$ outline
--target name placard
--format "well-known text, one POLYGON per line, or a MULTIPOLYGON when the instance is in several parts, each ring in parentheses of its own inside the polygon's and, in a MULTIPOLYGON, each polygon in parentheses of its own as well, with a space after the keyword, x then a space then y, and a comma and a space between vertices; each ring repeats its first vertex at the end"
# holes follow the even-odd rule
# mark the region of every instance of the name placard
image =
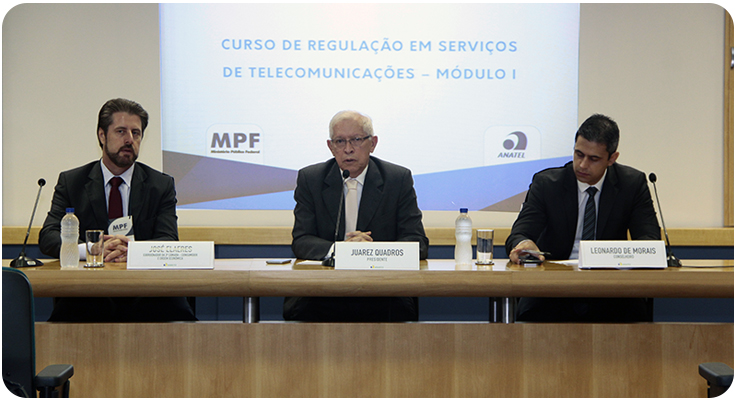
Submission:
POLYGON ((657 268, 667 268, 666 251, 664 241, 580 241, 579 260, 579 268, 584 269, 605 268, 628 269, 644 268, 648 269, 657 268))
POLYGON ((128 243, 127 269, 214 269, 214 241, 132 241, 128 243))
POLYGON ((335 245, 335 269, 372 269, 395 270, 419 270, 419 242, 337 242, 335 245))

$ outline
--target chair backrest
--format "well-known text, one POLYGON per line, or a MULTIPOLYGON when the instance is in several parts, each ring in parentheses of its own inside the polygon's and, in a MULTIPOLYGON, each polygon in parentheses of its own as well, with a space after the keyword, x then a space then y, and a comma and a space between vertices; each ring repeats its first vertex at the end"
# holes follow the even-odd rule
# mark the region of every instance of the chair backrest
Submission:
POLYGON ((35 370, 35 345, 33 296, 30 282, 24 273, 19 270, 3 267, 2 276, 2 372, 4 381, 9 390, 16 393, 20 391, 24 392, 26 396, 36 397, 36 392, 34 384, 35 370))

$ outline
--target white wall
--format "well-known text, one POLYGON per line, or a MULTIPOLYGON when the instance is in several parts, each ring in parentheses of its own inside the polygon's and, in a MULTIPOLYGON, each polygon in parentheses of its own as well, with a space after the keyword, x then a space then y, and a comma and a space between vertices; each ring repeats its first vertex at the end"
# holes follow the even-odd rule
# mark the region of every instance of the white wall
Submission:
MULTIPOLYGON (((619 161, 658 175, 658 187, 668 227, 719 227, 723 226, 723 75, 724 11, 720 6, 705 4, 582 4, 581 11, 579 121, 598 111, 617 119, 622 132, 619 161)), ((139 160, 161 169, 158 20, 157 4, 22 4, 8 11, 3 22, 2 45, 3 56, 2 217, 3 226, 27 226, 40 177, 47 179, 34 225, 41 225, 49 208, 58 173, 101 157, 95 137, 96 115, 104 101, 114 97, 126 97, 140 102, 151 115, 139 160)), ((179 214, 181 226, 211 225, 290 226, 294 220, 290 211, 201 211, 181 210, 179 214)), ((515 219, 516 213, 473 212, 475 227, 509 227, 515 219)), ((456 212, 425 212, 425 227, 453 226, 456 212)))
POLYGON ((615 5, 595 4, 581 6, 579 118, 581 122, 593 112, 602 112, 616 119, 621 130, 619 162, 631 165, 647 173, 656 171, 659 195, 668 227, 723 227, 723 166, 724 10, 717 5, 697 4, 625 4, 615 5))

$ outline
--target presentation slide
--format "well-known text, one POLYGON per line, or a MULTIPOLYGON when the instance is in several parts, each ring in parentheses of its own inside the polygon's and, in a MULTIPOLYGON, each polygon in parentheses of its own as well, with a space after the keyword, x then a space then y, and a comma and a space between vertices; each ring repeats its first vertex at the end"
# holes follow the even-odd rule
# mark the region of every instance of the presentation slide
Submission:
POLYGON ((340 110, 356 110, 371 117, 379 140, 374 156, 411 169, 421 210, 456 210, 464 206, 472 210, 518 211, 534 172, 563 164, 571 159, 578 107, 579 4, 161 4, 160 9, 163 170, 176 179, 179 208, 278 210, 293 209, 297 170, 332 158, 327 145, 329 120, 340 110))

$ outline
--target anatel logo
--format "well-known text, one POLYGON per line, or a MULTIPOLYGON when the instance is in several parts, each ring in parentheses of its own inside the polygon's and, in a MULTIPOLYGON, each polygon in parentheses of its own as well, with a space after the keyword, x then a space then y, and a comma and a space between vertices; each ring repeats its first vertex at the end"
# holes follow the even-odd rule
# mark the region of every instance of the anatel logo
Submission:
POLYGON ((539 159, 541 153, 540 144, 540 136, 539 132, 535 127, 529 126, 494 126, 487 129, 484 136, 485 144, 485 165, 491 165, 502 164, 520 161, 539 159))
MULTIPOLYGON (((508 135, 506 140, 502 143, 505 150, 511 151, 522 151, 526 150, 527 144, 527 137, 523 132, 519 131, 515 131, 508 135)), ((509 157, 514 157, 513 154, 514 152, 510 152, 509 157)), ((503 157, 500 154, 499 157, 503 157)), ((518 153, 522 152, 515 152, 518 153)))

